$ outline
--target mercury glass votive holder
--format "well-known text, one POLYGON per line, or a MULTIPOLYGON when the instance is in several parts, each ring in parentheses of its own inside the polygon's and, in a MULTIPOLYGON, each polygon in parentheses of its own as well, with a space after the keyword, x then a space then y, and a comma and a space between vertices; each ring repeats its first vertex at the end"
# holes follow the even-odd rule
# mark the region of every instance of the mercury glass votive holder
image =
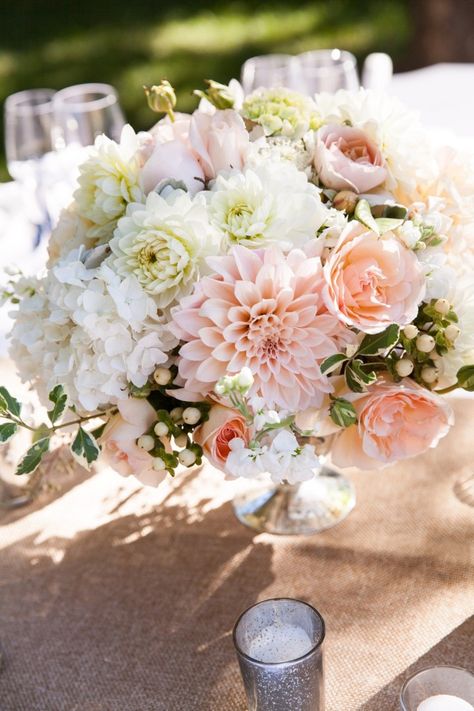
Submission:
POLYGON ((257 603, 241 614, 234 627, 233 639, 242 675, 248 703, 248 711, 324 711, 324 683, 322 645, 325 634, 324 620, 318 611, 306 602, 288 598, 276 598, 257 603))
POLYGON ((474 674, 462 668, 441 665, 419 671, 409 678, 402 687, 400 697, 400 706, 402 711, 474 711, 474 674))

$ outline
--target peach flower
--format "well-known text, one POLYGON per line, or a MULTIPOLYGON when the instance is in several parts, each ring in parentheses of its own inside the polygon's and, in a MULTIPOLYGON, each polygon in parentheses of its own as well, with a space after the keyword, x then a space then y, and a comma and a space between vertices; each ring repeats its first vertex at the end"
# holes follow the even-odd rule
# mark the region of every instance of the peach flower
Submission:
POLYGON ((157 123, 151 131, 155 145, 144 165, 141 174, 142 187, 146 193, 150 192, 163 180, 169 178, 183 181, 189 192, 193 195, 205 187, 205 181, 214 178, 220 170, 242 169, 249 145, 249 136, 242 119, 238 113, 230 109, 217 111, 211 115, 197 110, 192 114, 177 114, 174 123, 168 117, 157 123))
POLYGON ((353 402, 358 418, 358 423, 343 430, 336 438, 331 450, 332 461, 339 467, 355 466, 362 469, 372 469, 421 454, 428 449, 436 447, 440 439, 446 435, 454 421, 454 415, 451 407, 443 398, 429 391, 408 378, 397 384, 384 378, 370 388, 368 393, 346 395, 345 397, 353 402))
POLYGON ((136 439, 146 432, 156 420, 156 413, 153 407, 144 399, 131 398, 118 403, 119 412, 108 423, 101 439, 103 459, 114 469, 123 476, 133 475, 145 485, 156 486, 166 477, 153 469, 153 457, 147 452, 137 446, 136 439))
POLYGON ((338 190, 349 189, 361 194, 381 185, 387 177, 387 172, 381 152, 362 130, 348 126, 335 124, 331 124, 322 127, 318 132, 314 160, 315 167, 321 181, 326 187, 338 190))
POLYGON ((209 419, 196 429, 193 436, 194 441, 202 447, 205 455, 214 466, 221 469, 224 468, 227 458, 230 452, 229 442, 235 438, 239 438, 248 444, 249 438, 249 432, 244 418, 239 411, 220 405, 214 405, 210 411, 209 415, 209 419))
POLYGON ((324 267, 326 285, 324 296, 327 306, 343 323, 367 333, 379 333, 393 322, 402 326, 409 323, 416 317, 419 304, 425 295, 425 279, 422 267, 415 254, 401 243, 390 231, 381 237, 354 220, 344 228, 324 267))
POLYGON ((253 251, 244 246, 234 246, 228 255, 208 258, 208 264, 216 274, 201 279, 193 295, 185 297, 173 311, 172 331, 180 340, 187 341, 180 349, 179 374, 185 388, 174 392, 176 396, 189 401, 210 393, 219 379, 226 374, 234 375, 247 365, 255 378, 251 394, 263 396, 269 408, 276 406, 293 411, 321 404, 324 394, 333 391, 329 379, 321 373, 319 365, 326 357, 337 351, 346 330, 335 316, 327 311, 322 295, 324 284, 321 262, 318 257, 310 258, 302 250, 293 250, 287 255, 276 247, 253 251))

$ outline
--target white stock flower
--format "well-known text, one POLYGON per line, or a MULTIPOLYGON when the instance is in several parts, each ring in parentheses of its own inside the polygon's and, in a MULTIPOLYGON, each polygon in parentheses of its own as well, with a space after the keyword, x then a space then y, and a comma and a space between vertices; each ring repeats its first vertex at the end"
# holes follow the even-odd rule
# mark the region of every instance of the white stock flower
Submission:
POLYGON ((269 452, 267 446, 261 446, 252 448, 247 448, 244 441, 240 438, 235 438, 229 442, 230 451, 226 461, 226 469, 231 475, 236 477, 255 478, 263 473, 276 468, 277 463, 269 452))
POLYGON ((165 308, 178 297, 186 295, 198 279, 205 257, 217 251, 217 236, 209 224, 205 204, 199 200, 192 200, 187 193, 176 189, 165 198, 155 193, 149 193, 145 204, 132 204, 128 206, 126 216, 120 219, 110 245, 115 256, 114 267, 121 276, 133 275, 147 293, 153 296, 158 307, 165 308))
POLYGON ((318 189, 308 181, 305 175, 290 163, 282 161, 277 162, 269 161, 252 168, 246 168, 241 172, 218 176, 207 196, 209 208, 209 216, 212 223, 223 235, 228 245, 240 244, 250 248, 259 248, 277 243, 283 250, 289 250, 295 246, 301 246, 314 237, 327 216, 327 210, 321 201, 318 189))
POLYGON ((43 280, 37 280, 33 287, 35 291, 21 300, 12 331, 11 354, 17 361, 22 380, 34 382, 44 403, 50 389, 59 383, 63 384, 71 402, 81 411, 93 412, 98 408, 127 398, 129 382, 141 388, 158 365, 168 362, 168 353, 177 343, 157 313, 156 305, 151 297, 147 296, 133 276, 122 279, 114 273, 107 262, 94 269, 86 269, 81 260, 81 250, 75 250, 54 267, 43 280))
POLYGON ((273 481, 277 482, 286 481, 291 484, 308 480, 314 477, 314 471, 320 463, 312 445, 307 444, 300 446, 294 434, 286 430, 281 430, 273 440, 270 447, 270 454, 278 466, 269 469, 273 481))
POLYGON ((410 249, 414 247, 421 238, 421 232, 419 227, 411 220, 406 220, 396 231, 398 238, 410 249))
POLYGON ((140 152, 141 144, 132 128, 127 124, 122 131, 120 144, 102 134, 97 137, 94 145, 90 150, 89 157, 80 167, 79 186, 74 195, 80 216, 92 223, 87 232, 89 237, 106 241, 111 237, 117 221, 125 212, 128 203, 143 201, 144 197, 139 184, 140 152))

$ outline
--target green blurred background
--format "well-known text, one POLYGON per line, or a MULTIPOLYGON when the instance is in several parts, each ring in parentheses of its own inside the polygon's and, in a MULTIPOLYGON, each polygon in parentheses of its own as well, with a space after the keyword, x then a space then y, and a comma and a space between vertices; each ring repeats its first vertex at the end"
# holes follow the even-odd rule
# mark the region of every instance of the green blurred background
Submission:
MULTIPOLYGON (((427 15, 438 7, 445 8, 455 2, 456 15, 465 0, 295 0, 265 2, 209 0, 202 2, 183 0, 166 3, 161 0, 0 0, 0 103, 11 93, 27 88, 44 87, 58 89, 71 84, 94 81, 111 83, 117 88, 128 120, 138 129, 148 127, 154 119, 145 102, 142 89, 143 83, 156 83, 165 76, 177 89, 180 109, 189 111, 196 103, 190 92, 202 84, 202 79, 211 77, 224 82, 239 75, 241 64, 250 56, 273 52, 295 53, 311 49, 337 47, 353 51, 361 61, 370 52, 379 50, 391 53, 397 70, 430 62, 415 54, 423 42, 413 43, 416 26, 427 28, 427 15)), ((2 147, 0 155, 0 179, 7 179, 2 147)))

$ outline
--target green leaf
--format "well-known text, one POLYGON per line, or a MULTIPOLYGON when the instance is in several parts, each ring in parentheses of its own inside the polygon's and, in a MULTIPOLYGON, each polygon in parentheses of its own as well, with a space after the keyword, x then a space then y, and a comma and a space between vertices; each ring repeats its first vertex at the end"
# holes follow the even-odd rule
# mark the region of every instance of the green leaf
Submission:
POLYGON ((358 200, 354 213, 354 217, 368 228, 378 234, 378 225, 371 212, 370 205, 366 199, 358 200))
POLYGON ((474 365, 467 365, 459 369, 457 373, 458 386, 470 392, 474 392, 474 365))
POLYGON ((365 384, 360 380, 355 372, 351 366, 348 366, 344 372, 346 382, 349 388, 354 392, 361 393, 366 391, 365 384))
POLYGON ((346 369, 345 374, 346 382, 350 389, 356 392, 364 392, 367 390, 367 386, 375 382, 377 378, 376 373, 372 371, 365 372, 364 367, 370 367, 370 364, 365 364, 360 360, 356 359, 351 362, 346 369))
POLYGON ((397 219, 393 218, 382 217, 374 220, 377 226, 377 232, 381 235, 391 230, 393 230, 402 225, 404 221, 403 219, 397 219))
POLYGON ((71 445, 71 451, 78 462, 83 466, 88 469, 90 468, 90 464, 98 458, 100 452, 100 448, 92 434, 87 432, 81 427, 79 427, 77 434, 71 445))
POLYGON ((400 327, 396 324, 392 324, 382 332, 377 334, 367 334, 362 341, 357 353, 359 355, 377 355, 382 354, 389 349, 393 347, 398 343, 400 335, 400 327))
POLYGON ((38 440, 26 453, 17 468, 16 475, 32 473, 39 465, 43 456, 49 449, 50 437, 45 437, 45 438, 38 440))
POLYGON ((15 416, 19 417, 21 412, 21 406, 19 402, 14 398, 4 386, 0 386, 0 409, 5 410, 9 413, 15 416))
POLYGON ((335 398, 332 402, 330 408, 330 416, 335 424, 341 427, 349 427, 357 422, 357 415, 352 403, 343 398, 335 398))
POLYGON ((67 396, 62 385, 58 383, 49 394, 49 399, 54 405, 52 409, 48 411, 48 415, 50 420, 53 425, 60 419, 64 412, 66 407, 67 400, 67 396))
POLYGON ((0 425, 0 443, 5 443, 16 433, 18 428, 16 423, 5 423, 0 425))
POLYGON ((332 372, 338 368, 342 363, 348 360, 347 356, 344 354, 338 353, 330 356, 323 361, 320 367, 321 373, 326 375, 332 372))
POLYGON ((105 422, 90 432, 91 435, 97 440, 101 437, 108 423, 106 422, 105 422))

